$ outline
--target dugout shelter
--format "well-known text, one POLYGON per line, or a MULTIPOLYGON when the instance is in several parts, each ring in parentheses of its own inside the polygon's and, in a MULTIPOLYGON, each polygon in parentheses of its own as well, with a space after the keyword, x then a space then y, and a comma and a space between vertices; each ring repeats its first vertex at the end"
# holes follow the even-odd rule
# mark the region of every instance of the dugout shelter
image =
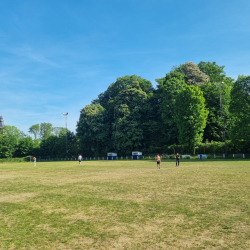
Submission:
POLYGON ((136 151, 132 152, 132 159, 135 160, 142 158, 142 152, 141 152, 136 151))
POLYGON ((107 153, 107 160, 113 160, 117 159, 117 153, 110 152, 112 153, 107 153))

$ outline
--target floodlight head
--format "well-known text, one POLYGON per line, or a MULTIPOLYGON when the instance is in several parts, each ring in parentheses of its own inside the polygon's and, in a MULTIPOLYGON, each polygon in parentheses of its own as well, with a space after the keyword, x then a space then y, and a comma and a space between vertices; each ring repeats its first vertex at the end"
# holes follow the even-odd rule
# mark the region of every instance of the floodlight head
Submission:
POLYGON ((61 113, 66 116, 67 114, 68 116, 68 112, 66 113, 61 113))

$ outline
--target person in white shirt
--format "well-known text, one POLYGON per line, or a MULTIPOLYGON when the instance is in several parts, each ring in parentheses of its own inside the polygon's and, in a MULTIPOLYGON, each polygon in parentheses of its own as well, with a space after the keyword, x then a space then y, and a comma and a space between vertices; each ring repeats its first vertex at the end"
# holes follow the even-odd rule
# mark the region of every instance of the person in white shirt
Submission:
POLYGON ((79 164, 80 165, 81 165, 82 157, 81 155, 78 156, 79 164))

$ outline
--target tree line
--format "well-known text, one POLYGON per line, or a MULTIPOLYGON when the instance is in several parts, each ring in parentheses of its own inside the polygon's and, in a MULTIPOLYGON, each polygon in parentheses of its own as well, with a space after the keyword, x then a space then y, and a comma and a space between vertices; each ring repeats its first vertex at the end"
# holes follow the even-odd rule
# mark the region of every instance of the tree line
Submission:
POLYGON ((23 157, 29 155, 42 156, 53 156, 59 158, 64 158, 67 154, 70 156, 76 156, 78 152, 77 142, 76 135, 65 128, 61 127, 55 127, 50 123, 45 123, 32 125, 29 129, 29 133, 33 135, 34 138, 24 133, 14 126, 6 125, 0 132, 0 158, 23 157), (66 136, 67 138, 67 152, 66 154, 66 136))
MULTIPOLYGON (((151 82, 136 75, 120 77, 113 83, 90 104, 84 107, 81 111, 76 130, 80 148, 84 155, 103 155, 107 152, 116 152, 120 155, 130 155, 132 151, 141 151, 146 154, 155 153, 172 153, 176 147, 184 153, 194 153, 196 149, 200 149, 209 143, 222 142, 232 151, 249 151, 249 136, 250 132, 248 126, 250 117, 248 107, 250 99, 249 94, 249 82, 250 76, 239 76, 237 80, 227 77, 223 66, 219 66, 214 62, 201 62, 197 65, 191 62, 174 67, 165 77, 156 79, 157 85, 154 89, 151 82)), ((228 149, 221 147, 221 152, 228 149)))
POLYGON ((34 139, 20 131, 13 126, 5 126, 0 133, 0 157, 19 157, 31 154, 39 156, 49 155, 60 158, 67 156, 76 157, 78 153, 87 156, 104 156, 109 152, 115 152, 123 156, 130 155, 132 151, 141 151, 145 154, 160 153, 172 153, 177 150, 181 153, 192 153, 202 151, 202 153, 213 153, 214 150, 222 152, 242 152, 246 153, 250 151, 250 132, 249 128, 250 122, 250 76, 239 75, 237 80, 227 77, 223 66, 219 66, 214 62, 201 62, 197 64, 190 62, 176 66, 162 78, 156 79, 157 84, 154 89, 151 82, 139 76, 135 75, 120 77, 94 100, 80 111, 80 117, 76 127, 76 134, 61 127, 54 127, 49 123, 34 124, 30 127, 29 133, 33 135, 34 139), (66 153, 66 136, 68 144, 66 153))

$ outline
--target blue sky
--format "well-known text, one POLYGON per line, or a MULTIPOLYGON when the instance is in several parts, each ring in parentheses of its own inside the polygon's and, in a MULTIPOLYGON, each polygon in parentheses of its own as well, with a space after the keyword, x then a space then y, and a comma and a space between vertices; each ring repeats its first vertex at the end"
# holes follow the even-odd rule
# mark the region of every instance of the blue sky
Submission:
POLYGON ((0 115, 3 115, 5 124, 15 126, 27 134, 31 125, 43 122, 49 122, 56 126, 65 127, 65 118, 61 113, 68 112, 68 127, 71 131, 75 131, 81 108, 88 104, 109 86, 118 77, 135 74, 151 81, 155 87, 155 79, 162 77, 171 70, 173 66, 182 64, 186 62, 215 61, 219 65, 224 65, 227 76, 235 78, 242 74, 250 76, 250 0, 212 0, 208 1, 194 0, 90 0, 86 1, 66 0, 16 0, 1 0, 0 5, 0 115))

